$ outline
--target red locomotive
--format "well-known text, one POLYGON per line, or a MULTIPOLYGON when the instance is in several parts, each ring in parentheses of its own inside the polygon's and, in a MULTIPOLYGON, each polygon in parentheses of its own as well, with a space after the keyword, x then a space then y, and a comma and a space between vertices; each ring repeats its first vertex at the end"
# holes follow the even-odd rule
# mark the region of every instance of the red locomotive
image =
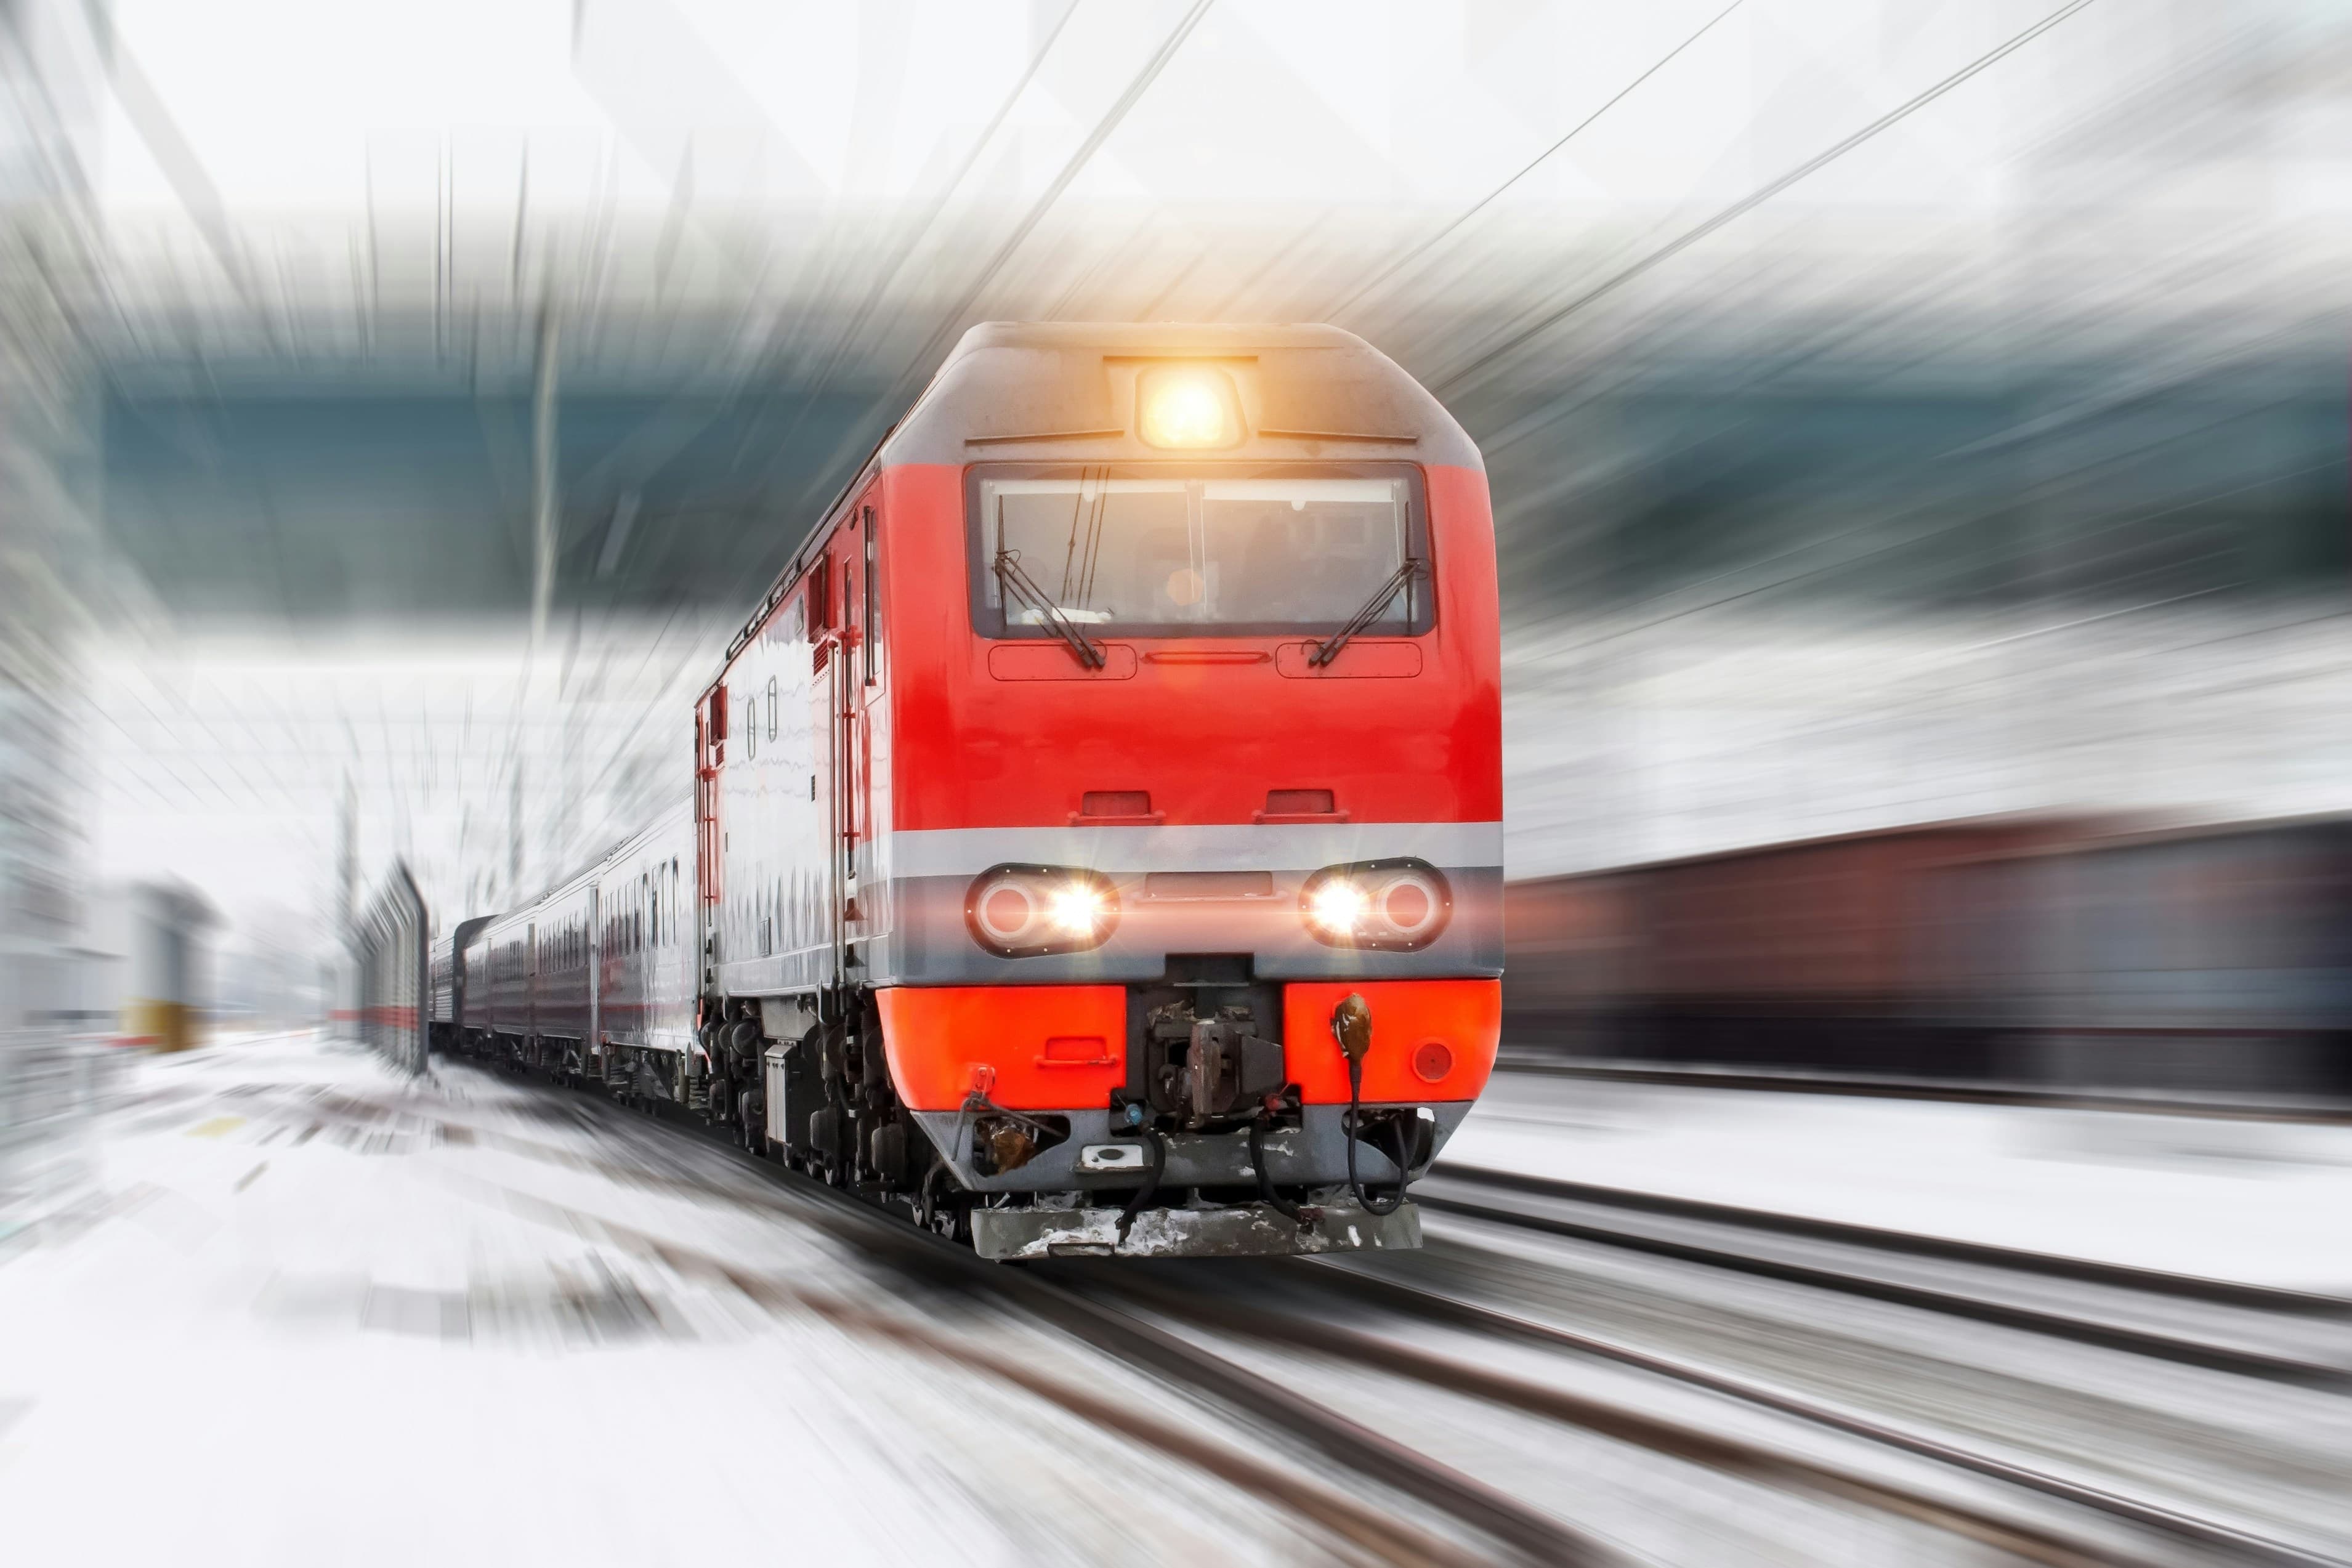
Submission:
POLYGON ((976 327, 815 529, 734 642, 698 710, 691 848, 619 875, 630 909, 617 922, 596 874, 487 928, 471 950, 497 976, 452 1024, 461 1039, 699 1110, 800 1168, 898 1205, 996 1258, 1076 1253, 1280 1252, 1418 1244, 1417 1217, 1402 1196, 1483 1089, 1497 1045, 1502 956, 1498 635, 1493 528, 1480 456, 1455 421, 1392 362, 1338 329, 1061 325, 976 327), (680 978, 644 995, 612 946, 634 941, 673 858, 692 880, 667 931, 692 942, 680 978), (562 993, 515 1004, 541 964, 562 993))

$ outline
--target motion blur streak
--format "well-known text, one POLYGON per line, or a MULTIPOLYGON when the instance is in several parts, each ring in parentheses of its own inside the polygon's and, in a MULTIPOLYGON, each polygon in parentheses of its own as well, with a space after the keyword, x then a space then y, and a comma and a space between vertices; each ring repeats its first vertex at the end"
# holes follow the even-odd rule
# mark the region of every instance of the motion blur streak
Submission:
MULTIPOLYGON (((1234 1491, 1156 1449, 1116 1463, 1164 1490, 1105 1489, 1094 1428, 994 1381, 964 1391, 1004 1453, 869 1336, 833 1384, 778 1395, 841 1332, 570 1235, 527 1237, 448 1183, 567 1183, 545 1200, 761 1270, 782 1257, 846 1301, 929 1300, 749 1196, 805 1179, 678 1142, 705 1115, 769 1157, 759 1097, 815 1025, 793 994, 718 993, 719 963, 782 965, 810 922, 842 994, 887 983, 930 1130, 890 1150, 905 1190, 979 1125, 1033 1207, 1209 1214, 1292 1154, 1269 1121, 1300 1083, 1220 1079, 1219 1166, 1119 1099, 1141 985, 1167 989, 1154 1048, 1302 1063, 1342 1160, 1368 1107, 1406 1165, 1421 1105, 1444 1105, 1425 1250, 1317 1272, 1163 1272, 1155 1311, 1260 1377, 1629 1556, 1663 1562, 2176 1560, 2241 1531, 2275 1558, 2352 1557, 2342 1421, 2352 993, 2352 12, 2322 0, 804 0, 12 1, 0 5, 0 1344, 54 1344, 72 1373, 0 1369, 0 1555, 269 1553, 302 1498, 365 1547, 362 1448, 204 1425, 245 1383, 288 1433, 322 1427, 282 1349, 323 1320, 480 1361, 446 1380, 353 1375, 371 1403, 444 1398, 519 1443, 612 1434, 578 1389, 497 1344, 591 1361, 629 1338, 631 1387, 696 1388, 661 1451, 727 1456, 660 1479, 594 1469, 593 1526, 536 1536, 487 1490, 383 1548, 451 1559, 774 1549, 761 1478, 788 1470, 818 1528, 795 1553, 1295 1562, 1331 1547, 1296 1510, 1228 1542, 1234 1491), (1941 1497, 1937 1444, 2049 1474, 1985 1546, 1903 1517, 1624 1442, 1622 1431, 1709 1427, 1696 1396, 1476 1331, 1469 1300, 1903 1428, 1903 1497, 1941 1497), (833 626, 826 700, 896 704, 950 759, 866 758, 894 791, 822 891, 757 859, 758 836, 690 805, 724 762, 828 835, 845 829, 736 637, 794 605, 833 626), (534 953, 542 899, 610 885, 565 914, 563 974, 636 963, 564 1026, 502 1035, 638 1053, 568 1098, 457 1058, 467 941, 534 953), (1399 1382, 1398 1365, 1307 1352, 1293 1310, 1640 1412, 1616 1436, 1399 1382), (887 455, 954 346, 983 322, 1025 381, 918 463, 887 455), (932 543, 906 562, 859 481, 873 456, 920 474, 932 543), (1343 533, 1371 486, 1465 532, 1351 558, 1343 533), (1385 770, 1493 784, 1499 710, 1501 798, 1367 809, 1385 770), (655 1040, 733 1054, 730 1109, 646 1067, 655 1040), (2179 1536, 2059 1505, 2074 1487, 2202 1521, 2179 1536), (1328 1021, 1351 994, 1376 1016, 1358 1100, 1328 1021), (1266 345, 1315 332, 1377 352, 1278 374, 1266 345), (783 1413, 833 1463, 713 1427, 783 1413), (1002 557, 955 554, 955 522, 991 504, 1002 557), (919 825, 887 815, 923 787, 974 805, 919 825), (1441 462, 1400 435, 1419 411, 1465 440, 1441 462), (793 576, 824 519, 858 537, 793 576), (1412 1278, 1421 1307, 1345 1280, 1412 1278)), ((1322 1517, 1377 1521, 1393 1500, 1343 1462, 1276 1457, 1349 1495, 1322 1517)), ((1727 1434, 1860 1475, 1884 1457, 1760 1426, 1727 1434)), ((446 1440, 442 1411, 380 1427, 404 1464, 446 1440)), ((1265 1178, 1284 1226, 1320 1223, 1318 1187, 1265 1178)), ((1083 1363, 1140 1405, 1175 1395, 1133 1365, 1083 1363)))

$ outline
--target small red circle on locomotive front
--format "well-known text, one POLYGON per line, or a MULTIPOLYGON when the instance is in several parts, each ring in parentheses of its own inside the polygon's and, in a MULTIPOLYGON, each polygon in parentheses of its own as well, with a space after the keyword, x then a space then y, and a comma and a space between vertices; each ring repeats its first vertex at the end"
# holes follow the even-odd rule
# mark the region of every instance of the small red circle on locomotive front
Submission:
POLYGON ((1030 899, 1021 889, 1011 887, 1000 887, 988 893, 982 910, 983 921, 994 934, 1008 938, 1018 934, 1030 920, 1033 907, 1030 899))
POLYGON ((1453 1068, 1454 1058, 1450 1047, 1441 1041, 1429 1040, 1417 1047, 1412 1058, 1412 1067, 1416 1076, 1428 1082, 1434 1083, 1445 1078, 1453 1068))
POLYGON ((1427 921, 1432 909, 1432 901, 1427 889, 1414 881, 1402 881, 1391 888, 1385 896, 1383 912, 1391 922, 1401 931, 1416 931, 1427 921))

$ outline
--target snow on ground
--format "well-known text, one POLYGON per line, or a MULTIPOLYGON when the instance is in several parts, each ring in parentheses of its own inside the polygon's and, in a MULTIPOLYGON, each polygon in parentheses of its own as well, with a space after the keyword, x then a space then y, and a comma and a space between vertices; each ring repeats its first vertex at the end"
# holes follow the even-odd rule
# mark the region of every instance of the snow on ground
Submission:
POLYGON ((1295 1520, 992 1378, 872 1329, 877 1314, 1012 1357, 1099 1395, 1144 1399, 1179 1426, 1206 1420, 1074 1345, 967 1300, 916 1301, 761 1174, 669 1130, 601 1125, 580 1097, 520 1089, 460 1065, 414 1084, 354 1048, 299 1037, 257 1039, 131 1067, 115 1106, 83 1132, 88 1183, 0 1249, 0 1555, 13 1563, 958 1563, 1298 1562, 1321 1555, 1295 1520), (1106 1508, 1105 1477, 1150 1477, 1106 1508))
POLYGON ((2352 1128, 2113 1110, 2034 1108, 1612 1082, 1525 1073, 1501 1073, 1444 1152, 1442 1164, 1520 1171, 1561 1179, 2202 1276, 2352 1296, 2352 1128))

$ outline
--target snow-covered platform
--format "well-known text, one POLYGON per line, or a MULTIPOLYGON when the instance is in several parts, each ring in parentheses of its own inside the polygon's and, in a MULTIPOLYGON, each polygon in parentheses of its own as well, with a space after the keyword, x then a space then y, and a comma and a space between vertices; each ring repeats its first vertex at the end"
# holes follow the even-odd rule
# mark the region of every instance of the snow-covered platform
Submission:
POLYGON ((1445 1151, 1439 1167, 1478 1167, 2221 1279, 2352 1296, 2352 1127, 2236 1117, 1936 1101, 1605 1081, 1530 1072, 1503 1072, 1445 1151))
POLYGON ((817 1204, 725 1149, 570 1093, 514 1084, 461 1065, 411 1081, 357 1047, 296 1036, 225 1044, 179 1057, 126 1058, 108 1109, 77 1131, 79 1180, 0 1243, 0 1554, 11 1563, 540 1563, 1200 1562, 1295 1563, 1319 1555, 1300 1521, 1081 1418, 990 1365, 1159 1412, 1180 1426, 1205 1421, 1155 1384, 1054 1331, 964 1295, 928 1295, 823 1225, 817 1204), (1108 1508, 1079 1475, 1152 1477, 1108 1508))

